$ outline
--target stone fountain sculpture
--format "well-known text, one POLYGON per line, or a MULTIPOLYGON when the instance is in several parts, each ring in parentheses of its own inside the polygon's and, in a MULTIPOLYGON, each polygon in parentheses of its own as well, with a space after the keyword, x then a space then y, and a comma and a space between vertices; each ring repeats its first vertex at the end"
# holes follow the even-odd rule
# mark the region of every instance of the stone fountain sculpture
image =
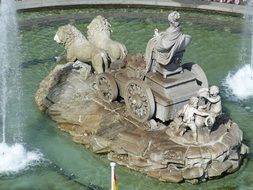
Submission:
POLYGON ((178 12, 172 12, 169 16, 170 26, 166 32, 155 33, 155 37, 149 41, 146 49, 145 60, 143 56, 128 57, 125 59, 126 63, 126 68, 116 71, 107 72, 98 75, 97 80, 98 91, 104 101, 111 102, 115 100, 119 97, 124 98, 128 112, 135 119, 140 122, 145 122, 149 121, 154 117, 164 122, 173 119, 177 111, 188 101, 190 97, 195 95, 200 88, 207 88, 208 84, 206 76, 202 69, 196 64, 188 64, 180 65, 184 52, 191 40, 190 36, 181 33, 178 20, 180 16, 178 12))
MULTIPOLYGON (((71 62, 55 69, 50 75, 41 82, 40 88, 36 94, 36 101, 40 108, 45 111, 57 122, 60 129, 68 132, 73 136, 73 140, 84 145, 93 152, 107 154, 109 159, 163 181, 176 182, 188 181, 195 183, 222 176, 236 171, 239 167, 242 160, 249 151, 248 147, 242 143, 243 134, 238 125, 222 113, 221 99, 218 86, 209 87, 206 76, 201 67, 196 64, 190 63, 180 64, 184 52, 191 40, 190 35, 181 34, 179 22, 180 16, 178 12, 173 12, 168 16, 170 27, 164 32, 159 33, 155 29, 155 36, 148 42, 145 57, 141 54, 125 56, 123 67, 109 68, 99 74, 90 74, 84 78, 79 69, 85 69, 90 72, 89 67, 79 66, 83 65, 71 62)), ((105 47, 105 51, 110 55, 109 51, 105 47)))
POLYGON ((127 49, 124 44, 121 43, 111 39, 111 35, 112 31, 111 25, 107 20, 107 19, 100 15, 96 16, 87 27, 87 37, 89 41, 90 42, 98 48, 102 49, 106 51, 110 59, 109 59, 111 63, 112 63, 119 60, 121 61, 126 57, 127 53, 127 49))
POLYGON ((181 136, 186 132, 188 127, 191 130, 193 139, 192 140, 197 143, 198 143, 198 132, 200 128, 206 128, 208 132, 207 134, 209 135, 211 131, 214 124, 218 117, 221 117, 222 112, 221 99, 219 95, 219 88, 216 86, 212 86, 208 89, 204 88, 200 89, 198 93, 198 97, 191 97, 188 104, 185 105, 178 113, 175 119, 173 119, 177 122, 176 125, 177 126, 181 136), (179 129, 182 128, 184 129, 179 129))
POLYGON ((154 32, 154 37, 149 41, 146 50, 145 59, 147 63, 147 71, 151 69, 153 71, 156 69, 161 70, 166 73, 163 74, 177 72, 177 69, 181 70, 180 65, 182 60, 183 54, 186 48, 191 42, 191 36, 182 33, 180 23, 179 24, 180 14, 175 11, 168 15, 168 19, 170 26, 166 31, 159 33, 157 28, 154 32))
POLYGON ((88 62, 92 63, 92 65, 96 73, 101 73, 108 69, 108 58, 107 53, 103 50, 96 47, 88 41, 84 35, 75 27, 69 24, 64 26, 59 27, 55 35, 54 40, 58 43, 63 45, 65 49, 65 52, 61 55, 57 57, 57 61, 59 62, 63 60, 64 59, 69 62, 73 62, 77 60, 84 62, 88 62))

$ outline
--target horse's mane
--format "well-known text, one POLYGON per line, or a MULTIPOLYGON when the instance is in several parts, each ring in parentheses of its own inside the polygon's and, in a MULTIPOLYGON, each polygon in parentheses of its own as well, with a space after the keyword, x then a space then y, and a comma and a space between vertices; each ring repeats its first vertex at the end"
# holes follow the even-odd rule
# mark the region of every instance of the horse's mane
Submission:
POLYGON ((66 25, 59 27, 59 31, 60 31, 65 34, 63 43, 65 47, 67 47, 72 44, 75 39, 81 40, 83 41, 87 41, 86 37, 74 26, 69 24, 67 25, 66 25))
POLYGON ((106 37, 110 37, 111 31, 112 33, 111 25, 107 20, 107 19, 100 15, 96 16, 87 27, 87 37, 90 41, 94 37, 99 34, 101 37, 101 35, 105 35, 106 37))

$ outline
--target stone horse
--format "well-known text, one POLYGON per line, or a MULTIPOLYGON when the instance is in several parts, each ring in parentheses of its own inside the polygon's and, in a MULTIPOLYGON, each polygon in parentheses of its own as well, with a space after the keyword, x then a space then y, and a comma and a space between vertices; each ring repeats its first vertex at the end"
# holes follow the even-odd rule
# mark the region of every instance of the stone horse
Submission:
POLYGON ((111 31, 112 33, 111 24, 105 18, 100 15, 96 17, 95 17, 87 27, 87 37, 90 42, 97 47, 102 49, 106 51, 110 59, 111 64, 112 63, 118 60, 122 60, 126 57, 127 53, 127 49, 126 49, 125 45, 111 39, 111 31))
POLYGON ((63 45, 65 49, 65 52, 56 59, 59 61, 65 59, 69 62, 73 62, 77 60, 84 62, 89 62, 92 66, 96 73, 103 73, 108 67, 108 58, 107 53, 103 50, 98 48, 88 41, 84 35, 75 27, 69 24, 59 27, 54 37, 54 40, 58 43, 63 45))

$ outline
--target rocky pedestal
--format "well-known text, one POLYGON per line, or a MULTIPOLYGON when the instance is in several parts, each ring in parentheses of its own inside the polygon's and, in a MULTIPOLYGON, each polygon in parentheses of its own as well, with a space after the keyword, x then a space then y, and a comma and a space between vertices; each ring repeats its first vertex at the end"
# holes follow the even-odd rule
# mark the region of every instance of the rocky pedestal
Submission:
POLYGON ((125 108, 124 102, 115 101, 109 104, 99 98, 96 91, 95 76, 89 74, 91 68, 87 65, 81 63, 77 64, 69 63, 65 65, 57 66, 41 83, 35 98, 40 110, 45 111, 57 122, 60 129, 71 134, 75 142, 83 144, 92 151, 96 153, 108 154, 108 159, 115 161, 119 164, 141 172, 163 181, 174 182, 188 181, 194 183, 221 176, 236 171, 239 167, 243 157, 247 154, 249 148, 242 143, 243 135, 237 124, 222 114, 217 120, 210 134, 206 135, 206 128, 197 132, 200 134, 198 143, 193 143, 187 140, 191 138, 191 131, 187 131, 183 137, 177 134, 172 124, 168 125, 158 123, 157 127, 152 127, 151 123, 139 123, 130 117, 125 108))

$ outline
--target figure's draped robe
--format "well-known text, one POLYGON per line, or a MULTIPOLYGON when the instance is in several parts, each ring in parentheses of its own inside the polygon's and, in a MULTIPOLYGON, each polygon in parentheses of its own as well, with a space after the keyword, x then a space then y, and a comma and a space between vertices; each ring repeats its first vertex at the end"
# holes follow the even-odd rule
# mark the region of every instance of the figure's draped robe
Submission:
POLYGON ((181 33, 180 27, 178 27, 170 26, 165 32, 159 33, 159 35, 150 39, 147 45, 145 55, 145 59, 147 64, 146 69, 146 73, 153 69, 154 68, 153 61, 155 59, 157 64, 158 63, 163 65, 167 65, 171 61, 173 57, 178 51, 182 51, 185 47, 184 48, 185 35, 181 33))

